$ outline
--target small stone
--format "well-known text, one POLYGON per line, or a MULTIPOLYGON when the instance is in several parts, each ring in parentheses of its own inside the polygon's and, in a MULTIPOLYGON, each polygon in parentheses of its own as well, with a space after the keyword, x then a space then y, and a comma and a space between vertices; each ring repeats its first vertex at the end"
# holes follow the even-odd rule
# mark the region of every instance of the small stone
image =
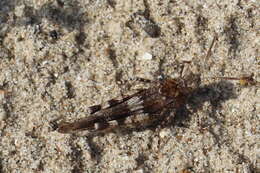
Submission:
POLYGON ((0 109, 0 121, 2 121, 6 118, 6 114, 3 108, 1 106, 0 109))
POLYGON ((159 134, 160 138, 164 138, 170 135, 170 133, 169 129, 162 129, 159 134))
POLYGON ((150 53, 146 52, 142 55, 141 59, 144 60, 152 60, 152 55, 150 53))

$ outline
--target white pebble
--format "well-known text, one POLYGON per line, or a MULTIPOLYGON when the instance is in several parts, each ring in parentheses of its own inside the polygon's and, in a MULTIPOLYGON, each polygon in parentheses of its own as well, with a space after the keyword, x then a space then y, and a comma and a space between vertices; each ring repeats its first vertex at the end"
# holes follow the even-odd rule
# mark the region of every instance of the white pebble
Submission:
POLYGON ((146 52, 142 55, 141 59, 144 60, 151 60, 152 58, 152 54, 151 54, 147 52, 146 52))

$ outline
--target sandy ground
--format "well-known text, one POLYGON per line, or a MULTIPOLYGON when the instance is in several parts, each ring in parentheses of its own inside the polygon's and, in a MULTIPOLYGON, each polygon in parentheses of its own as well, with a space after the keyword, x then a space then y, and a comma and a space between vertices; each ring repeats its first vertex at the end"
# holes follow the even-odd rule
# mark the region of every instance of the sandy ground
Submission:
POLYGON ((59 173, 102 172, 134 172, 138 173, 153 172, 225 172, 250 173, 259 171, 259 103, 260 93, 259 86, 241 86, 235 81, 212 80, 217 76, 238 77, 254 74, 254 80, 259 80, 259 23, 259 2, 251 0, 224 1, 216 0, 201 1, 147 0, 56 0, 28 0, 20 1, 0 0, 0 7, 0 172, 55 172, 59 173), (61 134, 54 130, 57 119, 72 121, 88 115, 88 106, 103 103, 109 99, 132 93, 141 88, 149 87, 148 83, 138 82, 137 77, 153 80, 164 77, 179 78, 184 65, 185 74, 196 74, 201 80, 196 83, 197 90, 192 93, 188 101, 186 110, 176 112, 176 122, 166 127, 146 128, 142 130, 132 130, 125 132, 118 131, 95 136, 61 134), (215 43, 207 56, 208 51, 215 36, 215 43), (187 61, 191 63, 182 64, 187 61))

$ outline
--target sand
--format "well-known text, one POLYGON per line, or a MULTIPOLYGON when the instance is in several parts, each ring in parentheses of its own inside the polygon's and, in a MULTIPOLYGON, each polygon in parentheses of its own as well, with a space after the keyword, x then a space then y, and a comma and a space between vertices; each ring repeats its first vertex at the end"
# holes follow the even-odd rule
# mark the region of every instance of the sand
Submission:
POLYGON ((0 7, 0 172, 42 172, 73 173, 88 172, 134 172, 138 173, 155 172, 169 173, 176 172, 233 172, 246 173, 259 172, 259 99, 260 94, 259 85, 247 86, 240 85, 237 81, 217 80, 212 78, 218 76, 237 77, 254 75, 254 80, 259 81, 259 1, 218 1, 214 0, 202 1, 163 1, 147 0, 142 1, 130 0, 121 1, 115 0, 92 1, 88 0, 55 0, 20 1, 0 0, 0 7), (119 129, 102 135, 62 134, 54 130, 58 121, 74 121, 89 114, 89 106, 104 103, 110 99, 133 93, 140 89, 149 87, 149 83, 139 82, 138 78, 156 80, 167 77, 174 78, 182 77, 187 74, 195 74, 200 80, 190 79, 186 82, 196 81, 195 89, 187 101, 186 110, 172 111, 169 116, 177 115, 175 122, 166 127, 143 128, 142 130, 131 130, 123 132, 119 129), (209 50, 215 37, 215 42, 209 50))

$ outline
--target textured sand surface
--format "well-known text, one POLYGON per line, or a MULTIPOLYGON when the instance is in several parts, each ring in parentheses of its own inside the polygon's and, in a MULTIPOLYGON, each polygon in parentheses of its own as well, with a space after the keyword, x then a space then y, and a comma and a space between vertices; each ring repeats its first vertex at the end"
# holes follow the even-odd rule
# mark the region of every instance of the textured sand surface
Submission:
POLYGON ((153 172, 237 172, 242 173, 259 172, 259 105, 260 91, 257 85, 248 87, 242 86, 235 81, 226 81, 214 80, 210 77, 220 76, 237 77, 254 74, 254 80, 259 80, 259 31, 260 25, 259 2, 251 0, 224 1, 216 0, 201 1, 147 0, 17 0, 0 0, 0 172, 53 172, 62 173, 99 172, 134 172, 138 173, 153 172), (159 77, 165 76, 175 78, 180 76, 184 61, 191 61, 184 65, 184 74, 195 73, 202 79, 188 102, 186 111, 179 111, 175 121, 170 127, 127 131, 123 132, 117 131, 103 135, 93 136, 61 134, 54 130, 57 118, 72 121, 88 115, 88 107, 95 104, 105 103, 109 99, 132 93, 141 88, 147 88, 149 84, 140 82, 134 79, 141 78, 155 80, 159 77), (215 35, 216 37, 211 53, 206 56, 215 35))

